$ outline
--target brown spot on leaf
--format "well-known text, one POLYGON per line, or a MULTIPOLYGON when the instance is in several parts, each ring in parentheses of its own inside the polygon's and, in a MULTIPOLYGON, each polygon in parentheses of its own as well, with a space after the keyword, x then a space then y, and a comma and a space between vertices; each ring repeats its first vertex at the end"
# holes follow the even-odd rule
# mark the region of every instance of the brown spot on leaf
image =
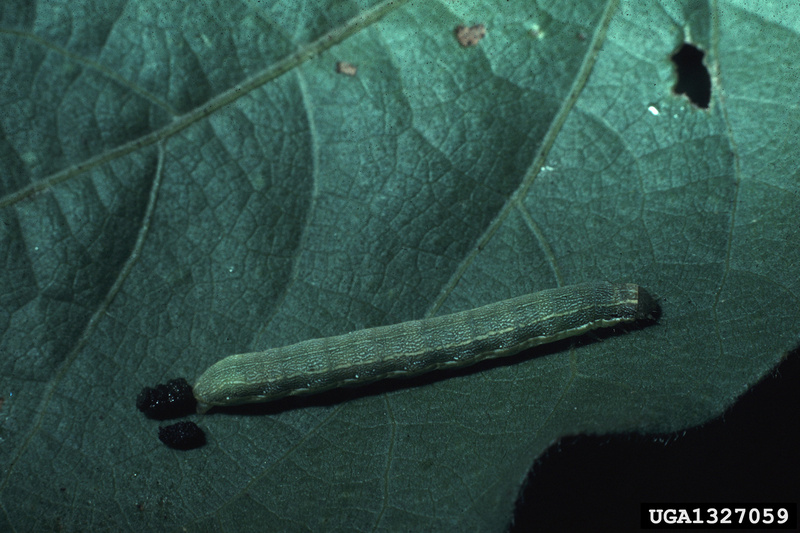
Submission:
POLYGON ((461 25, 455 29, 455 34, 460 45, 464 47, 471 47, 477 45, 486 34, 486 29, 484 24, 478 24, 468 27, 461 25))
POLYGON ((336 72, 342 74, 350 76, 355 76, 357 72, 357 66, 354 65, 348 62, 342 61, 336 62, 336 72))

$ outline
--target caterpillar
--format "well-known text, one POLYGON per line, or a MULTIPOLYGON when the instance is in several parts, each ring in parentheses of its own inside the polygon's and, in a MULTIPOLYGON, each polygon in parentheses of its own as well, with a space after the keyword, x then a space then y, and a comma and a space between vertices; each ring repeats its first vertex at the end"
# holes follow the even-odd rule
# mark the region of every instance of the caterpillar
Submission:
POLYGON ((582 334, 593 329, 642 320, 655 321, 661 311, 657 302, 647 291, 635 284, 614 284, 602 282, 575 285, 541 291, 452 314, 355 331, 337 336, 307 340, 291 345, 264 351, 231 355, 211 366, 200 376, 193 389, 198 412, 203 413, 212 407, 271 401, 285 396, 311 394, 343 386, 357 386, 387 378, 416 376, 436 369, 468 366, 486 359, 512 355, 534 346, 582 334))

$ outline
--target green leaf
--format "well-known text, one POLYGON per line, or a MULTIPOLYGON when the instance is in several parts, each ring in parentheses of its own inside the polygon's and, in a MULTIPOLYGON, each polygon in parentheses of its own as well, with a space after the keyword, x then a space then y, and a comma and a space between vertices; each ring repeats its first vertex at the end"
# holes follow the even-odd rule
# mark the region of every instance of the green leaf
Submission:
POLYGON ((0 8, 0 257, 0 393, 0 531, 504 530, 521 483, 536 458, 558 437, 579 433, 676 431, 717 417, 796 345, 800 324, 798 184, 796 75, 784 58, 800 56, 800 8, 767 3, 533 2, 161 2, 5 0, 0 8), (182 375, 193 381, 209 365, 226 355, 460 310, 542 289, 592 280, 638 283, 659 296, 664 313, 659 325, 625 334, 594 336, 464 372, 195 417, 209 437, 206 447, 180 453, 159 443, 156 424, 134 409, 138 390, 182 375), (713 84, 710 108, 701 110, 673 92, 674 68, 668 57, 686 40, 704 49, 713 84), (460 47, 454 29, 484 23, 488 34, 473 47, 460 47), (355 76, 335 72, 339 60, 357 66, 355 76))

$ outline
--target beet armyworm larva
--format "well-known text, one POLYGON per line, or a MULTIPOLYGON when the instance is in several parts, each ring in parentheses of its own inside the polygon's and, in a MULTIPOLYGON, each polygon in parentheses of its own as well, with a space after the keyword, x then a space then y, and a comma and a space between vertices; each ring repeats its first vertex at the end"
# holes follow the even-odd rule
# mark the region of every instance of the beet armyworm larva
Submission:
POLYGON ((467 366, 485 359, 512 355, 534 346, 582 334, 590 330, 629 322, 658 319, 659 306, 646 290, 634 284, 589 283, 541 291, 453 314, 360 330, 337 336, 303 341, 292 345, 259 352, 231 355, 214 364, 201 375, 193 389, 201 414, 212 407, 271 401, 285 396, 311 394, 342 386, 356 386, 391 377, 411 377, 437 369, 467 366))

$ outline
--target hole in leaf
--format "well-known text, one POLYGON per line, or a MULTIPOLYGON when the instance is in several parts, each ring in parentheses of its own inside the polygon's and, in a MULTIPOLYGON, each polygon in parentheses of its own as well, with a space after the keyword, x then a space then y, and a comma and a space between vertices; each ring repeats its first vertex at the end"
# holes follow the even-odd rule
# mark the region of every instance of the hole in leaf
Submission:
POLYGON ((677 82, 673 89, 676 94, 685 94, 694 105, 703 108, 708 108, 711 95, 711 81, 709 72, 703 63, 704 52, 691 44, 684 43, 678 51, 671 56, 677 71, 677 82))

